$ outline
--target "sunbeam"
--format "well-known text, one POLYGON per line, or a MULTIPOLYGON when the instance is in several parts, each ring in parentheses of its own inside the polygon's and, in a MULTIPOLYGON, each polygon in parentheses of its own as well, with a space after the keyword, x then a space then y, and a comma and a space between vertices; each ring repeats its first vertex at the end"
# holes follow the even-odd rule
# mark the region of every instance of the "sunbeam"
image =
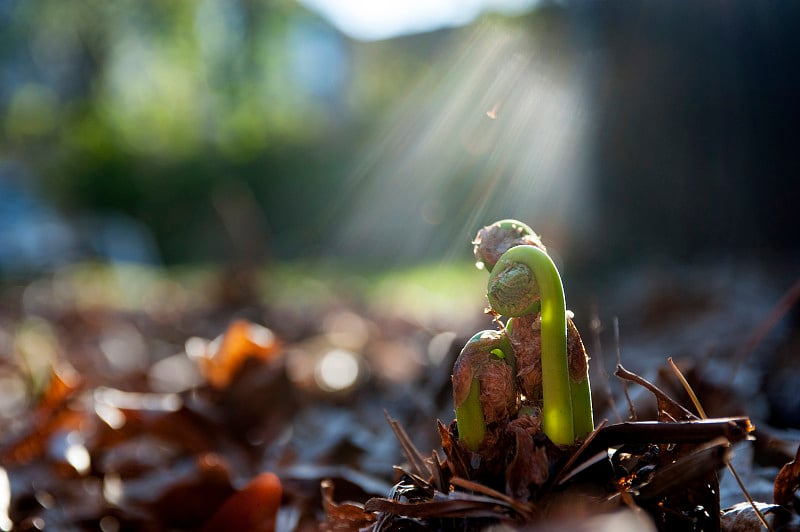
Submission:
POLYGON ((334 247, 340 253, 370 250, 368 254, 383 262, 434 256, 447 259, 462 255, 463 245, 479 227, 497 218, 514 217, 530 221, 559 245, 568 246, 569 234, 566 223, 579 228, 590 216, 584 194, 589 170, 589 129, 592 117, 586 79, 589 69, 579 55, 572 53, 568 37, 560 32, 540 33, 536 24, 517 30, 498 23, 485 23, 466 36, 453 39, 450 49, 388 118, 372 142, 366 145, 338 203, 341 229, 334 247))

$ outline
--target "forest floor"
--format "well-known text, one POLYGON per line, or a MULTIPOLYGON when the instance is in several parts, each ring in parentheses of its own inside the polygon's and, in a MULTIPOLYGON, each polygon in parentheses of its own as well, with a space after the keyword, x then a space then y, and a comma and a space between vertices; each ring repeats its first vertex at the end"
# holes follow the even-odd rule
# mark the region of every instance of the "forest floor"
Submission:
MULTIPOLYGON (((174 276, 144 269, 86 266, 3 286, 0 295, 0 530, 194 530, 219 526, 223 504, 261 473, 272 472, 281 480, 278 501, 260 517, 281 530, 311 530, 362 525, 398 529, 437 525, 451 529, 479 529, 489 525, 569 529, 562 513, 527 513, 499 496, 487 511, 433 516, 398 515, 388 521, 385 503, 365 512, 367 500, 385 500, 409 479, 409 453, 442 456, 443 437, 436 424, 449 425, 453 418, 450 372, 459 350, 474 332, 495 326, 483 312, 482 277, 454 269, 365 280, 357 276, 327 278, 283 273, 232 272, 174 276)), ((657 419, 654 395, 641 387, 613 376, 618 363, 655 385, 688 410, 697 412, 666 360, 671 357, 688 378, 709 418, 747 416, 756 430, 744 441, 735 442, 720 463, 730 462, 775 529, 798 531, 796 471, 782 490, 784 506, 773 504, 774 483, 782 466, 794 459, 800 442, 800 316, 793 272, 718 265, 676 269, 639 268, 594 286, 590 280, 567 286, 567 299, 589 353, 596 423, 657 419)), ((621 495, 567 520, 574 530, 641 529, 638 501, 621 495)), ((733 475, 720 467, 718 496, 721 510, 747 501, 733 475)), ((761 526, 748 503, 722 520, 722 530, 758 530, 761 526)), ((444 488, 477 497, 474 487, 455 481, 444 488)), ((491 500, 494 491, 477 494, 491 500)), ((435 468, 449 469, 445 459, 435 468)))

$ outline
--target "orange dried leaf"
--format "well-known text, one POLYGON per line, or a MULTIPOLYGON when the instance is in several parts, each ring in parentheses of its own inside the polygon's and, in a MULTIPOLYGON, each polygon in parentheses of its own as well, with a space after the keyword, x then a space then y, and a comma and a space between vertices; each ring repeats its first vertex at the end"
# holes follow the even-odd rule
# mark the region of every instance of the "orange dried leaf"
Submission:
POLYGON ((209 520, 203 528, 203 532, 210 532, 216 530, 247 530, 253 532, 274 532, 276 519, 283 495, 283 490, 280 479, 273 473, 261 473, 252 480, 243 488, 229 497, 209 520))
POLYGON ((71 367, 63 365, 59 368, 51 367, 51 377, 47 388, 42 395, 33 413, 25 427, 18 435, 0 449, 0 457, 4 464, 21 464, 28 463, 43 455, 48 445, 50 437, 58 431, 77 430, 86 415, 81 411, 68 409, 68 402, 81 385, 78 375, 71 367))
POLYGON ((59 367, 51 367, 51 376, 47 388, 40 399, 36 409, 38 415, 50 413, 62 406, 63 402, 69 398, 81 385, 80 377, 74 369, 70 366, 62 363, 59 367))
POLYGON ((282 486, 279 478, 274 473, 266 472, 258 475, 239 491, 228 498, 205 525, 202 529, 203 532, 230 530, 253 532, 274 532, 277 514, 280 507, 282 496, 282 486))
POLYGON ((279 350, 279 345, 270 329, 244 320, 238 320, 231 323, 221 339, 216 340, 210 344, 204 357, 199 358, 199 368, 202 374, 212 387, 224 390, 247 359, 254 358, 265 360, 271 360, 276 356, 279 350), (217 343, 217 349, 212 348, 217 343))
POLYGON ((56 432, 74 430, 78 429, 85 418, 84 413, 65 409, 55 413, 42 424, 32 424, 18 437, 0 451, 0 461, 5 465, 16 465, 29 463, 39 458, 45 454, 51 438, 56 432))

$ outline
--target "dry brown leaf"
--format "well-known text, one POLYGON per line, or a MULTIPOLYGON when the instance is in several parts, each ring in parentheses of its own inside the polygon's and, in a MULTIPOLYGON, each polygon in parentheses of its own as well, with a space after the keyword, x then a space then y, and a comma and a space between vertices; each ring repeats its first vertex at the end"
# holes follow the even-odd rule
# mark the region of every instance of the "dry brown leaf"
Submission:
POLYGON ((336 503, 333 499, 334 488, 333 481, 324 479, 321 483, 321 489, 324 509, 326 517, 326 521, 323 525, 323 530, 356 530, 368 526, 375 521, 376 517, 375 515, 367 511, 359 504, 351 502, 336 503))
POLYGON ((782 506, 790 506, 793 501, 795 492, 800 486, 800 447, 799 445, 794 459, 783 466, 776 477, 774 485, 773 496, 774 502, 782 506))
POLYGON ((225 389, 247 359, 252 358, 264 360, 271 360, 279 353, 279 344, 271 330, 245 320, 236 320, 231 323, 222 338, 208 344, 205 355, 197 359, 200 372, 214 389, 225 389), (219 345, 215 350, 214 345, 219 345))
POLYGON ((458 445, 450 430, 439 420, 437 420, 437 426, 441 438, 443 450, 447 458, 447 463, 450 469, 450 475, 470 479, 469 470, 467 465, 468 461, 464 455, 464 453, 469 451, 463 451, 458 445))
POLYGON ((471 517, 482 517, 500 519, 509 519, 514 510, 503 501, 485 496, 467 494, 459 492, 452 492, 447 495, 437 494, 433 500, 418 502, 404 502, 383 498, 372 498, 365 503, 365 510, 372 512, 383 512, 399 516, 426 519, 454 517, 458 518, 471 517))
POLYGON ((229 497, 203 527, 202 532, 212 532, 222 530, 237 530, 255 532, 275 532, 276 518, 281 504, 282 492, 282 486, 279 478, 274 473, 266 472, 258 475, 240 490, 229 497))
POLYGON ((71 367, 64 365, 57 368, 51 368, 51 378, 27 425, 23 431, 1 448, 0 455, 3 464, 8 465, 23 464, 39 458, 46 450, 51 436, 58 431, 65 431, 78 429, 86 415, 84 411, 68 409, 68 402, 81 386, 80 378, 71 367))
POLYGON ((550 465, 546 450, 543 446, 537 446, 527 431, 522 427, 510 424, 509 429, 513 431, 516 442, 516 446, 514 455, 506 470, 506 493, 518 500, 527 501, 530 497, 530 486, 533 485, 537 487, 542 486, 548 478, 550 465))

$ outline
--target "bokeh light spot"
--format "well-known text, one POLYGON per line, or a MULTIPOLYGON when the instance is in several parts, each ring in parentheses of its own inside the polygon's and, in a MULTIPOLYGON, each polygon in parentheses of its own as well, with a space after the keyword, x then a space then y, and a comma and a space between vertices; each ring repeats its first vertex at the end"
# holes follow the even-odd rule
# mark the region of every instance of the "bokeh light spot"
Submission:
POLYGON ((356 355, 351 352, 341 349, 333 349, 325 354, 318 363, 315 374, 316 380, 319 386, 326 391, 339 391, 344 390, 353 386, 358 378, 360 372, 358 359, 356 355))

